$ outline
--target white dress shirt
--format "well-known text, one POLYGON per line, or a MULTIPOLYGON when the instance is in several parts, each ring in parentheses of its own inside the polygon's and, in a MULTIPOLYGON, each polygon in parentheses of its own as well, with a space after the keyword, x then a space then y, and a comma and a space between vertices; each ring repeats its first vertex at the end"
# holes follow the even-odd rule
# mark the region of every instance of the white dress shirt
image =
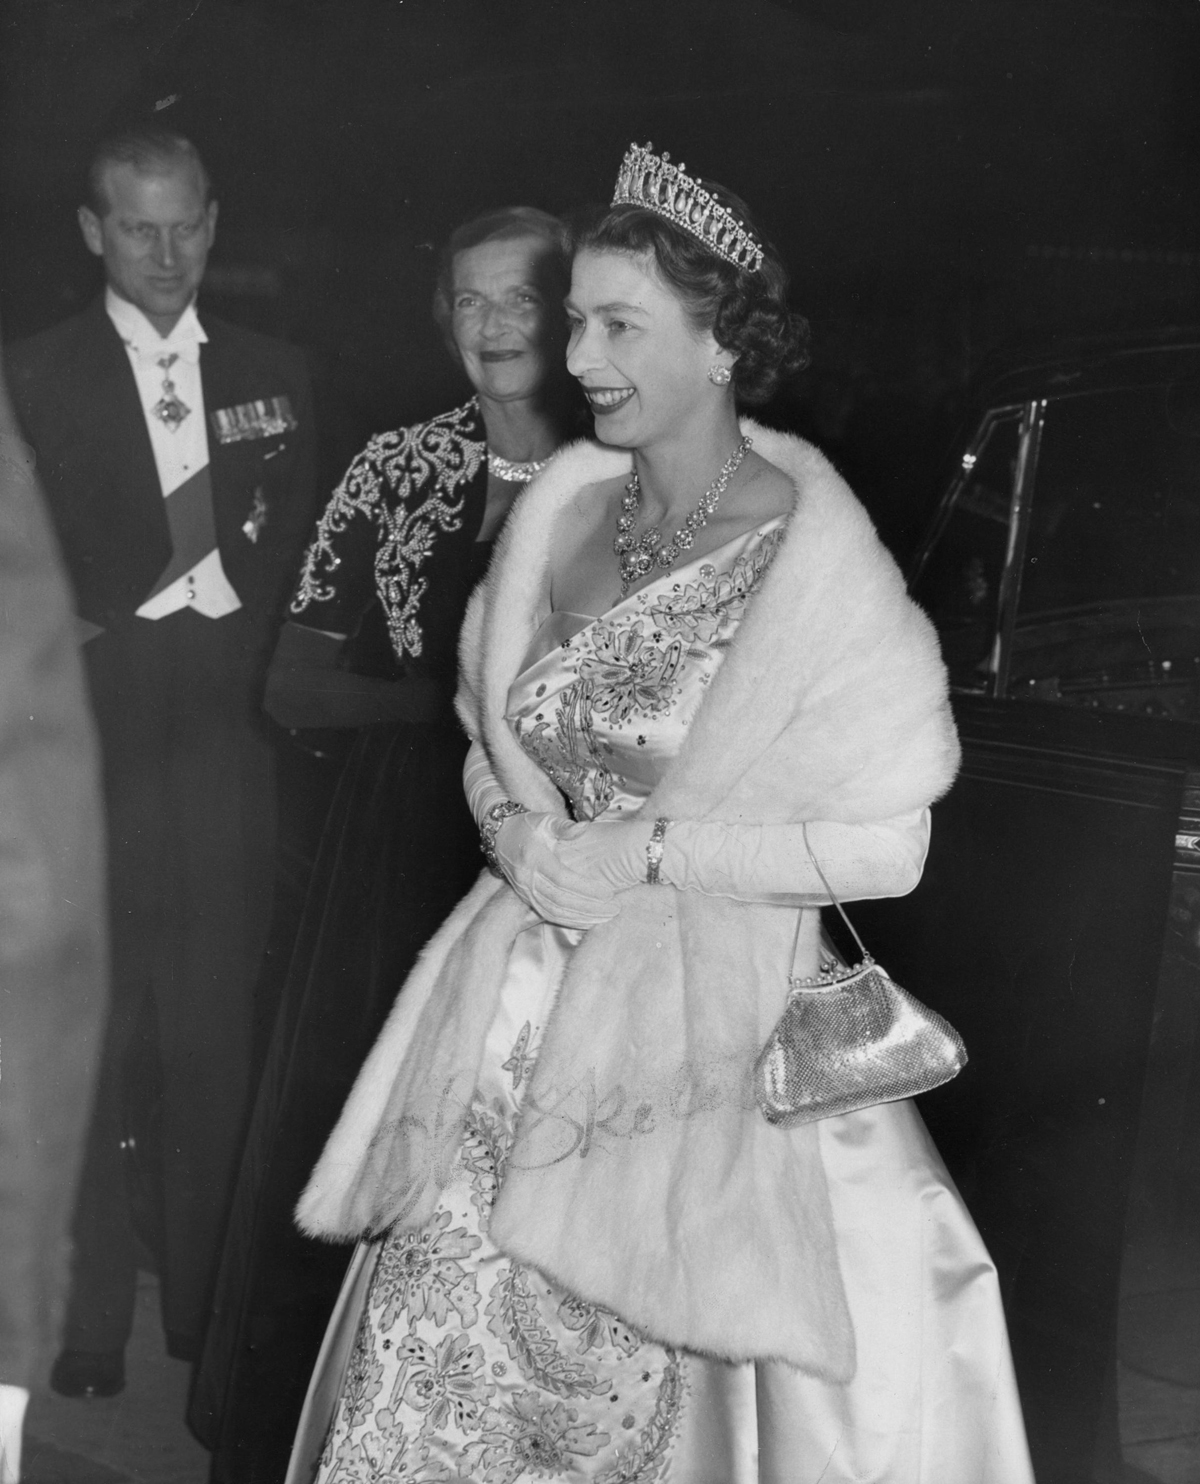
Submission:
MULTIPOLYGON (((168 336, 163 337, 138 308, 109 288, 106 292, 106 311, 126 346, 139 393, 164 499, 210 462, 200 366, 200 345, 208 340, 192 305, 187 308, 168 336), (175 387, 175 395, 190 411, 173 430, 152 411, 164 394, 164 381, 168 374, 175 387), (172 354, 178 357, 166 371, 159 361, 172 354)), ((138 616, 156 620, 189 606, 207 618, 218 619, 238 610, 243 605, 223 570, 219 550, 215 547, 198 564, 136 610, 138 616)))

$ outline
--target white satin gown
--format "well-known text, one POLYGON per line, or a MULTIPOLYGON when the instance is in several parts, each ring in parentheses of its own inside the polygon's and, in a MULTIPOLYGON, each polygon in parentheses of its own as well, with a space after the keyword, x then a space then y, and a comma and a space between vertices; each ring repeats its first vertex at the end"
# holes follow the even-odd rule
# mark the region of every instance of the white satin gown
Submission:
MULTIPOLYGON (((831 1385, 777 1364, 735 1366, 665 1348, 505 1257, 488 1239, 488 1217, 555 993, 578 935, 531 917, 515 944, 451 1185, 423 1231, 391 1234, 358 1250, 311 1389, 288 1484, 364 1484, 403 1480, 410 1484, 586 1484, 1032 1484, 995 1269, 914 1108, 898 1102, 820 1124, 839 1257, 854 1326, 859 1366, 849 1385, 831 1385)), ((543 627, 509 696, 508 718, 522 744, 570 799, 579 819, 636 809, 678 748, 752 593, 778 545, 783 524, 775 520, 633 594, 601 618, 557 613, 543 627)))

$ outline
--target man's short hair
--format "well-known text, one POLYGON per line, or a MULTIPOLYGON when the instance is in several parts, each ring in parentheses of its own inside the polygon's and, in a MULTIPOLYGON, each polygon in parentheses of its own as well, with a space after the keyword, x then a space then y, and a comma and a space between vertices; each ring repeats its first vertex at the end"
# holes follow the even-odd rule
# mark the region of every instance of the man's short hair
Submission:
POLYGON ((211 193, 210 178, 199 153, 188 138, 167 130, 151 126, 136 126, 105 136, 95 148, 87 174, 87 206, 102 219, 112 207, 104 188, 105 173, 111 165, 129 165, 140 175, 160 175, 191 165, 198 169, 205 203, 209 201, 211 193))

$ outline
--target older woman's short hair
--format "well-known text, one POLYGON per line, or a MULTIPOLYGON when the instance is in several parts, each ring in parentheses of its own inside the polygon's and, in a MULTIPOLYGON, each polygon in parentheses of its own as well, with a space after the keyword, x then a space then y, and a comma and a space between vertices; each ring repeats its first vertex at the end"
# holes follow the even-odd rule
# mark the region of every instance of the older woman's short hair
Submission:
POLYGON ((569 286, 570 268, 570 234, 565 224, 547 212, 527 206, 512 206, 489 211, 460 225, 452 232, 439 257, 437 278, 433 302, 433 318, 451 345, 450 324, 452 313, 451 297, 454 260, 457 254, 486 242, 535 237, 543 238, 547 245, 547 265, 556 279, 561 280, 561 293, 564 297, 569 286))
POLYGON ((105 190, 104 178, 109 166, 129 165, 140 175, 164 174, 190 166, 198 171, 205 205, 211 196, 210 178, 198 150, 186 137, 164 129, 148 125, 132 127, 106 136, 96 146, 86 173, 87 204, 98 217, 105 217, 111 206, 105 190))
POLYGON ((616 205, 579 228, 575 236, 574 250, 616 251, 639 257, 651 256, 664 282, 679 296, 696 330, 712 333, 718 344, 734 354, 733 385, 738 401, 748 404, 766 402, 784 381, 808 365, 810 336, 808 322, 787 307, 789 276, 774 246, 752 225, 749 210, 737 196, 711 181, 703 181, 706 189, 751 228, 764 249, 761 267, 752 273, 719 257, 695 237, 646 207, 628 204, 616 205))

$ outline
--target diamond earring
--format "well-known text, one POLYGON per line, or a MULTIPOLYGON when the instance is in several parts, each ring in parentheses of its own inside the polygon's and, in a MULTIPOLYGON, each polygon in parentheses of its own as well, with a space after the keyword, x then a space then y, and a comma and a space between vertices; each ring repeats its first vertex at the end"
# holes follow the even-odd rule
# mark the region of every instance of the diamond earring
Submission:
POLYGON ((731 371, 729 367, 722 364, 715 364, 708 369, 708 378, 713 385, 723 386, 728 384, 731 380, 731 371))

